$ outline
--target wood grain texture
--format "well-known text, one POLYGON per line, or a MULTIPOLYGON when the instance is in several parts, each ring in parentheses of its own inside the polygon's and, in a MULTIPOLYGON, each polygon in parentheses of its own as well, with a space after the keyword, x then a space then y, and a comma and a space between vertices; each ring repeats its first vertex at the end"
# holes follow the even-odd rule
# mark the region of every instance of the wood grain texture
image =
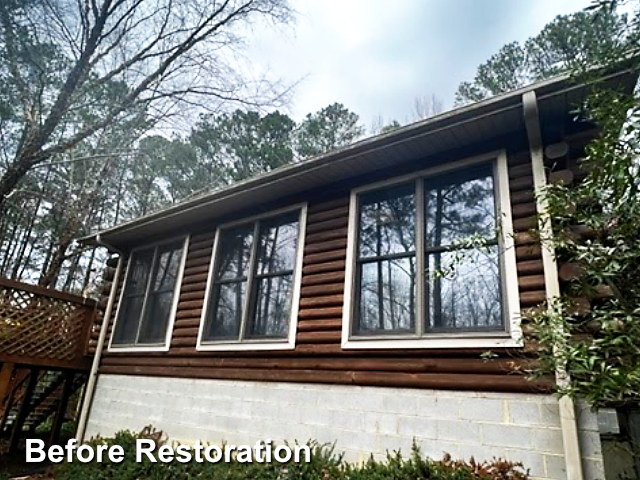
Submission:
MULTIPOLYGON (((521 392, 548 391, 549 382, 528 382, 521 373, 536 361, 528 354, 517 349, 499 350, 497 359, 486 361, 480 357, 484 349, 343 350, 341 346, 343 302, 349 202, 348 191, 332 199, 309 202, 295 349, 279 351, 245 351, 229 352, 197 351, 195 347, 199 329, 212 250, 214 231, 191 237, 175 323, 169 351, 141 353, 105 352, 100 372, 126 374, 199 378, 346 384, 521 392)), ((527 152, 509 156, 511 197, 514 222, 516 229, 515 241, 521 303, 524 309, 534 306, 545 300, 540 245, 530 229, 537 227, 530 159, 527 152)))

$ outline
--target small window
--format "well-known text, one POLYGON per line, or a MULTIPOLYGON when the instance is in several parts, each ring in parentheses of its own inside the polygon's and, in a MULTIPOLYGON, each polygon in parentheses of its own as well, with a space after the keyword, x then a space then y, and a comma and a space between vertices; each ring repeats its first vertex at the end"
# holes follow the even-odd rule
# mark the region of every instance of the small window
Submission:
POLYGON ((111 347, 165 347, 168 342, 169 325, 175 313, 177 290, 183 263, 184 239, 132 251, 111 343, 111 347))
MULTIPOLYGON (((400 347, 404 346, 421 347, 435 344, 439 347, 457 346, 455 339, 503 337, 514 341, 518 326, 513 320, 518 314, 517 282, 509 206, 506 158, 502 153, 496 161, 477 161, 463 168, 436 173, 424 172, 402 180, 356 190, 352 193, 349 248, 343 324, 343 346, 357 348, 400 347)), ((508 344, 501 340, 493 344, 508 344)))
POLYGON ((207 300, 199 342, 199 348, 220 349, 230 345, 234 348, 247 345, 251 348, 279 348, 292 347, 295 331, 293 323, 297 314, 297 292, 299 288, 301 253, 302 211, 298 207, 295 210, 221 227, 217 231, 207 296, 207 300))

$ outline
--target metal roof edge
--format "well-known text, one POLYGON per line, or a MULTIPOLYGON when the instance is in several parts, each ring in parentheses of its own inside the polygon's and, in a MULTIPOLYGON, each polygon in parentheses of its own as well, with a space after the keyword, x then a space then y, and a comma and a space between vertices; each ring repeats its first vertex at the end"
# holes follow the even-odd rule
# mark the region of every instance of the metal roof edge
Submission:
POLYGON ((626 68, 588 82, 569 85, 572 75, 564 74, 478 102, 460 107, 399 128, 389 132, 369 137, 348 146, 327 152, 294 164, 287 165, 217 190, 211 191, 157 211, 81 238, 78 241, 84 244, 102 244, 101 238, 139 228, 145 225, 161 221, 192 209, 214 203, 221 199, 231 197, 236 194, 277 182, 281 179, 312 169, 316 169, 328 164, 399 143, 411 138, 430 133, 437 130, 451 128, 463 122, 487 115, 499 113, 503 110, 521 106, 523 94, 532 91, 539 92, 539 98, 548 98, 569 89, 578 88, 630 74, 634 69, 626 68))

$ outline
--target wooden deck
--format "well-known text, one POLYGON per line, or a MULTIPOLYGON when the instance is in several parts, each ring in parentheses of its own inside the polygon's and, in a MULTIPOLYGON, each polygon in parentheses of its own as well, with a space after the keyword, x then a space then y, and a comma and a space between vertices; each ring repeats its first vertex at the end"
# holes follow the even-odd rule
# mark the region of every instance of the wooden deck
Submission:
POLYGON ((39 366, 44 368, 88 371, 91 364, 91 357, 87 349, 97 305, 95 300, 37 286, 0 278, 0 362, 26 366, 39 366))
POLYGON ((62 423, 66 420, 67 406, 71 395, 85 383, 91 364, 93 354, 88 348, 97 309, 97 302, 91 299, 7 279, 0 279, 0 437, 9 435, 9 452, 15 452, 25 432, 32 432, 40 424, 52 416, 53 422, 48 445, 58 443, 62 423))

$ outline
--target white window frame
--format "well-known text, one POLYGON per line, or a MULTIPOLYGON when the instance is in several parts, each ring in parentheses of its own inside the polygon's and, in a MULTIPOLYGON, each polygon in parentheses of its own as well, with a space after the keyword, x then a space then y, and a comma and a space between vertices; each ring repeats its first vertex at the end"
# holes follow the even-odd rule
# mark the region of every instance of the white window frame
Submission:
MULTIPOLYGON (((267 213, 244 218, 217 226, 213 244, 212 254, 209 267, 207 283, 196 347, 196 351, 221 351, 274 350, 290 350, 295 348, 299 307, 307 216, 307 202, 275 210, 267 213), (288 334, 287 338, 278 340, 271 339, 213 340, 203 340, 204 331, 213 283, 217 255, 220 248, 220 236, 222 230, 254 222, 258 220, 271 218, 291 211, 299 211, 299 228, 296 255, 293 274, 293 284, 288 334)), ((252 295, 248 290, 247 295, 252 295)))
MULTIPOLYGON (((345 349, 460 348, 501 348, 522 346, 522 333, 520 323, 520 305, 509 184, 507 157, 506 150, 499 150, 382 181, 353 189, 350 195, 349 215, 341 346, 345 349), (416 180, 417 185, 423 185, 420 179, 462 169, 484 163, 494 163, 494 187, 496 194, 497 217, 500 221, 498 244, 502 269, 501 279, 504 305, 503 309, 505 329, 491 332, 441 332, 427 333, 419 337, 415 335, 361 336, 352 334, 355 317, 356 275, 356 262, 358 239, 359 206, 358 197, 363 193, 416 180)), ((416 322, 425 322, 422 317, 425 287, 418 281, 416 309, 416 322)), ((423 186, 416 190, 416 208, 423 208, 423 186)), ((424 247, 424 234, 416 237, 416 253, 424 247)), ((425 255, 416 254, 417 268, 423 268, 425 255)))
MULTIPOLYGON (((129 254, 127 261, 127 266, 115 316, 114 323, 110 337, 108 347, 108 352, 167 352, 170 348, 170 344, 179 301, 180 290, 184 273, 190 238, 190 235, 181 235, 168 239, 159 241, 132 249, 129 254), (120 312, 126 288, 126 284, 131 266, 131 261, 136 251, 159 247, 163 245, 175 242, 183 237, 182 254, 174 288, 172 306, 169 319, 164 344, 113 344, 113 340, 116 329, 117 323, 120 319, 120 312)), ((112 288, 118 288, 118 283, 119 279, 115 279, 114 284, 112 288)), ((149 281, 153 280, 149 277, 149 281)))

